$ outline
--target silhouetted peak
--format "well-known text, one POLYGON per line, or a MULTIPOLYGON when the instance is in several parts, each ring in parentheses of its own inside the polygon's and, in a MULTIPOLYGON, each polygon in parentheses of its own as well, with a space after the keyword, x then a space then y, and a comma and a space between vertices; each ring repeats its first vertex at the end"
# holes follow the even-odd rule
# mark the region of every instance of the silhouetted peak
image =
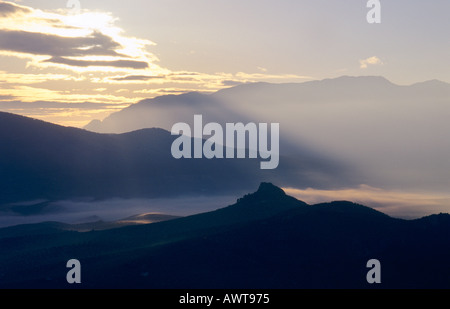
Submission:
POLYGON ((299 207, 308 206, 307 204, 288 195, 280 188, 270 183, 261 183, 258 190, 252 194, 248 194, 238 200, 236 204, 225 209, 232 212, 234 217, 237 215, 246 218, 258 219, 271 217, 285 211, 288 211, 299 207))
POLYGON ((271 183, 267 183, 263 182, 264 183, 261 183, 257 192, 255 193, 261 196, 274 197, 284 197, 286 194, 282 189, 276 186, 271 183))
POLYGON ((84 127, 84 129, 89 130, 94 132, 98 131, 98 128, 102 125, 102 121, 97 119, 95 119, 91 121, 84 127))
POLYGON ((243 203, 253 203, 278 201, 283 199, 287 197, 286 193, 280 188, 276 186, 271 183, 261 183, 258 190, 254 193, 246 195, 242 198, 237 201, 243 203))

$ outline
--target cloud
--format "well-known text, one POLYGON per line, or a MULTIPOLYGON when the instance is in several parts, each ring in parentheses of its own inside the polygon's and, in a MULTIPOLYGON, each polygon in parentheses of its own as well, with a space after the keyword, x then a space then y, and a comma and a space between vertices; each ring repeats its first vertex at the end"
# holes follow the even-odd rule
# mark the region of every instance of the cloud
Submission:
MULTIPOLYGON (((40 68, 57 67, 71 68, 75 71, 80 72, 80 68, 106 67, 145 70, 151 66, 153 71, 163 70, 154 63, 158 59, 145 49, 152 44, 150 41, 125 36, 123 30, 114 25, 117 19, 107 13, 83 11, 83 13, 75 15, 68 15, 65 11, 51 12, 42 11, 29 7, 19 6, 13 3, 0 1, 1 16, 0 29, 0 55, 12 56, 24 59, 31 59, 27 66, 35 66, 40 68), (45 60, 44 56, 50 56, 45 60)), ((89 69, 90 72, 96 69, 89 69)))
POLYGON ((262 67, 257 67, 258 70, 264 73, 267 73, 268 71, 266 68, 262 67))
POLYGON ((165 94, 181 94, 186 93, 192 91, 189 89, 160 89, 159 88, 158 93, 165 94))
POLYGON ((80 60, 70 59, 62 57, 53 57, 43 62, 49 62, 58 64, 62 64, 70 66, 81 67, 112 67, 121 68, 144 69, 149 67, 147 62, 131 60, 118 60, 108 61, 96 60, 98 61, 90 60, 80 60))
POLYGON ((20 15, 27 14, 31 12, 31 10, 25 7, 20 6, 14 3, 8 2, 0 2, 0 18, 6 17, 10 17, 16 15, 20 15))
POLYGON ((212 79, 212 78, 216 78, 215 76, 206 74, 202 74, 197 72, 172 72, 168 74, 152 75, 134 75, 116 76, 110 77, 105 81, 110 82, 126 82, 145 83, 149 81, 168 82, 180 82, 184 83, 195 82, 199 82, 212 79))
MULTIPOLYGON (((153 97, 157 96, 170 95, 174 95, 186 93, 194 91, 191 89, 169 88, 158 88, 156 89, 145 89, 136 91, 135 93, 140 94, 144 94, 149 95, 153 97)), ((204 89, 200 90, 196 92, 208 93, 208 91, 204 89)))
POLYGON ((200 76, 203 74, 196 72, 176 72, 168 74, 170 76, 200 76))
POLYGON ((110 67, 140 69, 145 69, 150 66, 146 61, 142 61, 126 59, 131 58, 120 54, 115 50, 121 49, 121 45, 116 42, 110 37, 96 31, 85 37, 64 37, 56 35, 13 30, 0 30, 0 49, 6 51, 30 54, 33 55, 44 55, 51 56, 51 58, 40 62, 59 64, 76 67, 110 67), (116 60, 82 60, 90 56, 109 56, 116 60), (81 59, 71 59, 66 57, 81 57, 81 59))
POLYGON ((26 85, 45 82, 52 81, 81 81, 85 79, 83 78, 70 75, 66 74, 53 74, 49 73, 45 74, 29 74, 9 73, 4 71, 0 71, 0 84, 3 83, 11 88, 15 84, 28 84, 26 85))
POLYGON ((67 103, 61 102, 41 101, 29 102, 15 101, 0 101, 0 110, 17 109, 78 109, 84 109, 88 110, 90 109, 94 110, 98 109, 115 107, 115 104, 97 103, 88 102, 76 103, 67 103))
POLYGON ((124 76, 114 77, 110 78, 110 80, 117 81, 146 81, 154 79, 162 79, 166 77, 164 76, 156 76, 138 75, 127 75, 129 76, 124 76))
POLYGON ((244 82, 257 82, 261 81, 272 82, 295 82, 312 80, 316 79, 314 77, 301 75, 291 74, 278 74, 256 73, 251 73, 239 72, 234 75, 235 78, 244 82))
POLYGON ((383 65, 383 63, 378 57, 374 56, 363 60, 358 61, 360 62, 360 68, 363 69, 367 69, 369 65, 383 65))
POLYGON ((14 99, 14 96, 10 95, 0 95, 0 101, 10 100, 14 99))
POLYGON ((64 37, 56 35, 13 30, 0 30, 0 49, 8 51, 38 55, 47 55, 55 57, 95 56, 121 56, 115 50, 120 48, 121 46, 111 38, 103 34, 96 31, 85 37, 64 37))
POLYGON ((97 85, 91 85, 91 88, 87 90, 82 89, 66 90, 68 91, 60 90, 54 90, 41 86, 16 85, 9 88, 0 88, 0 96, 14 96, 15 101, 30 102, 42 101, 51 102, 57 102, 74 104, 75 105, 79 103, 88 102, 98 103, 115 104, 116 108, 123 108, 143 98, 135 95, 128 97, 106 93, 99 94, 94 91, 100 87, 94 87, 97 85))

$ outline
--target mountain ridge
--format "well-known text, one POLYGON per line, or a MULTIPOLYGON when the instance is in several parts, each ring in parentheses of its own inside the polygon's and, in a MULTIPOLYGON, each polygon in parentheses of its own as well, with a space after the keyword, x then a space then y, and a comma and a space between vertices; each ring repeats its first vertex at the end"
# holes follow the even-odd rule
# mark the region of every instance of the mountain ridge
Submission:
POLYGON ((248 160, 234 161, 209 161, 205 160, 189 161, 176 160, 171 156, 170 148, 174 138, 170 133, 161 129, 145 129, 124 134, 99 134, 80 129, 60 126, 21 116, 0 112, 0 165, 2 194, 0 198, 0 206, 10 203, 38 200, 51 201, 82 197, 106 198, 119 197, 152 197, 170 194, 181 195, 199 193, 205 190, 218 191, 226 191, 226 184, 220 179, 211 179, 208 183, 200 180, 208 176, 210 172, 226 170, 222 175, 223 179, 238 175, 245 182, 251 183, 252 170, 257 173, 257 161, 252 162, 248 160), (183 186, 179 186, 191 173, 199 175, 199 180, 186 182, 183 186), (180 189, 175 192, 170 188, 178 185, 180 189), (172 178, 179 174, 179 179, 172 178), (249 176, 240 173, 245 171, 249 176))
POLYGON ((220 194, 225 195, 232 192, 245 192, 263 181, 277 181, 283 184, 295 183, 299 185, 314 184, 326 186, 325 175, 341 176, 344 172, 336 162, 326 161, 304 152, 292 157, 281 156, 278 169, 270 172, 260 170, 260 159, 241 159, 237 160, 217 159, 174 159, 171 153, 171 146, 176 137, 166 130, 158 128, 145 129, 119 134, 100 134, 81 129, 61 126, 8 113, 0 113, 0 172, 3 176, 0 180, 0 185, 3 193, 0 197, 0 210, 15 210, 30 214, 38 212, 38 207, 45 208, 45 202, 85 198, 103 199, 114 198, 146 198, 220 194), (12 203, 34 201, 39 199, 40 205, 19 209, 12 203))
MULTIPOLYGON (((134 128, 127 125, 121 129, 120 122, 124 121, 120 117, 135 110, 145 111, 144 109, 164 106, 169 109, 171 106, 186 107, 198 105, 202 107, 204 112, 209 113, 205 106, 212 105, 224 112, 224 106, 220 101, 232 94, 258 90, 277 89, 286 89, 290 92, 298 92, 297 95, 301 95, 303 89, 311 88, 315 91, 319 87, 323 87, 332 91, 337 91, 346 87, 350 87, 357 90, 359 94, 365 91, 382 92, 384 88, 389 87, 397 92, 405 89, 430 86, 433 87, 439 86, 447 88, 450 92, 450 84, 437 80, 431 80, 404 86, 398 85, 381 76, 341 76, 336 78, 331 78, 320 80, 315 80, 298 83, 274 83, 260 82, 243 84, 232 87, 219 90, 211 94, 205 94, 197 92, 189 92, 178 95, 165 95, 156 97, 152 99, 145 99, 133 104, 119 112, 114 113, 102 120, 93 120, 83 128, 92 131, 106 133, 116 133, 133 130, 146 127, 144 124, 140 125, 138 120, 134 128), (119 122, 113 126, 114 121, 119 122)), ((167 130, 171 130, 168 125, 157 125, 167 130)), ((159 120, 154 117, 148 117, 154 121, 159 120)), ((189 121, 189 117, 184 117, 184 121, 189 121)), ((242 120, 249 118, 240 116, 242 120)), ((240 114, 234 114, 234 118, 240 114)), ((200 108, 198 112, 203 111, 200 108)))

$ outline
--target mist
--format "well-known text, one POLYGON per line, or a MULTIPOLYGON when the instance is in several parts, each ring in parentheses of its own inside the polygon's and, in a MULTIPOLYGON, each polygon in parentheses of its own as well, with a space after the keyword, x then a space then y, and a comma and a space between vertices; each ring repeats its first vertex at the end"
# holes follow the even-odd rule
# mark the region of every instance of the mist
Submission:
POLYGON ((279 122, 281 129, 280 137, 299 147, 305 147, 353 167, 354 174, 349 176, 358 179, 358 183, 386 189, 430 191, 439 192, 446 191, 450 185, 450 121, 450 85, 439 81, 433 81, 407 86, 398 86, 381 77, 340 77, 342 78, 299 84, 259 84, 234 88, 217 94, 227 106, 243 115, 255 118, 263 122, 279 122))
MULTIPOLYGON (((155 213, 178 216, 186 216, 211 211, 231 205, 235 203, 238 197, 230 196, 217 196, 211 197, 199 196, 197 197, 170 198, 150 199, 109 199, 100 201, 96 200, 88 199, 73 201, 68 200, 64 201, 50 202, 38 214, 30 215, 22 215, 10 212, 0 212, 0 228, 24 224, 31 224, 51 221, 72 224, 87 223, 101 221, 114 221, 124 219, 131 216, 149 213, 155 213)), ((38 202, 42 203, 42 201, 32 201, 14 205, 17 207, 29 207, 38 202)))

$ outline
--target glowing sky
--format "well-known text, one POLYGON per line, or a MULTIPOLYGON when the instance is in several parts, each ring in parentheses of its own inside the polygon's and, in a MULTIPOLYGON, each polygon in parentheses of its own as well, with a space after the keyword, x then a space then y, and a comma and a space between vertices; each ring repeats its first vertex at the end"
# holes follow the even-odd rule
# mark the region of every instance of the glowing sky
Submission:
POLYGON ((112 112, 144 99, 166 94, 176 94, 189 91, 212 92, 241 83, 262 81, 271 82, 296 82, 348 75, 381 75, 396 83, 407 84, 433 79, 450 82, 450 44, 448 35, 450 2, 446 0, 428 2, 415 0, 382 1, 382 24, 371 25, 366 22, 366 1, 283 0, 279 1, 257 0, 178 0, 80 1, 81 11, 66 8, 67 0, 24 0, 20 1, 0 1, 0 110, 26 115, 65 125, 83 126, 93 119, 102 119, 112 112))

